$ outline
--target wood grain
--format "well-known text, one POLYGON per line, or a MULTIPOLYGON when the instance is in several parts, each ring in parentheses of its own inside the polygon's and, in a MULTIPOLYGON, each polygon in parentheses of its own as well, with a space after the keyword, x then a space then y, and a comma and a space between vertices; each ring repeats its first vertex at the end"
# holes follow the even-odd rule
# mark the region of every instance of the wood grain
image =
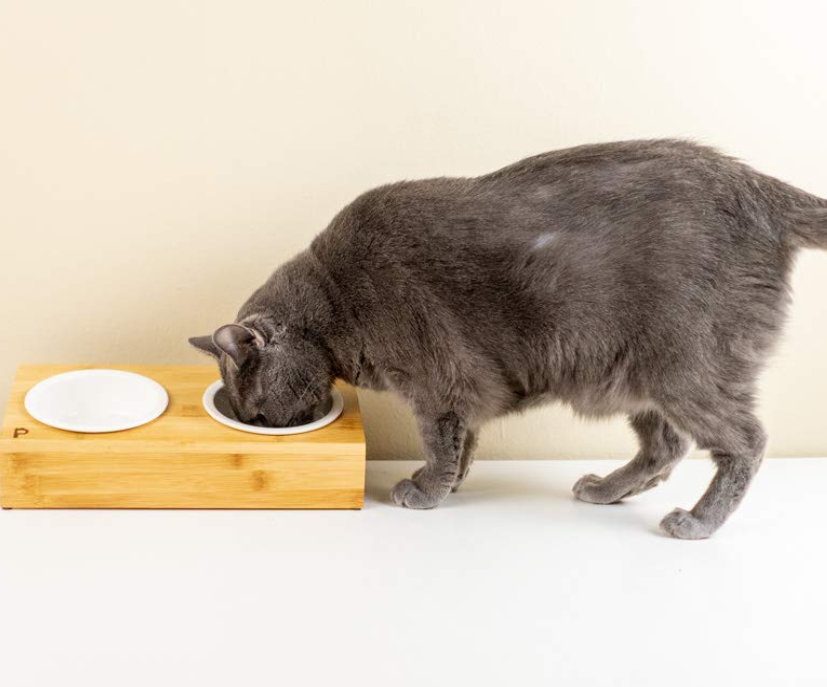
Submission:
POLYGON ((362 508, 364 495, 365 439, 355 390, 345 384, 338 387, 346 401, 342 416, 331 425, 310 433, 278 437, 252 435, 223 426, 208 416, 201 403, 202 392, 219 377, 215 366, 105 366, 143 374, 159 382, 169 391, 170 405, 161 417, 142 427, 109 434, 80 434, 51 428, 31 418, 24 409, 24 396, 35 383, 60 372, 104 366, 26 365, 19 367, 0 434, 0 504, 5 508, 362 508))

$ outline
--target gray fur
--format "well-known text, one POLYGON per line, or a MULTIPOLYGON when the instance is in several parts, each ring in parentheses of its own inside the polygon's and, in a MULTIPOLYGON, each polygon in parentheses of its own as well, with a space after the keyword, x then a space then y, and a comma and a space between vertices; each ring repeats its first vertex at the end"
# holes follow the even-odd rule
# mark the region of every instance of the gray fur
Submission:
POLYGON ((412 404, 421 430, 426 466, 393 490, 393 502, 415 509, 437 506, 468 474, 477 432, 484 422, 551 401, 565 402, 586 417, 628 414, 642 446, 631 463, 603 478, 587 475, 573 487, 577 498, 596 503, 610 503, 650 488, 667 477, 693 441, 710 452, 718 471, 706 493, 691 511, 675 510, 661 524, 672 536, 691 539, 709 537, 739 504, 762 459, 767 439, 754 411, 755 378, 780 333, 789 299, 788 279, 798 247, 827 247, 827 203, 708 148, 673 139, 582 146, 532 157, 485 176, 401 182, 370 190, 340 212, 308 249, 280 268, 241 308, 234 332, 192 342, 217 357, 237 415, 275 425, 300 422, 329 392, 336 377, 364 388, 396 390, 412 404))

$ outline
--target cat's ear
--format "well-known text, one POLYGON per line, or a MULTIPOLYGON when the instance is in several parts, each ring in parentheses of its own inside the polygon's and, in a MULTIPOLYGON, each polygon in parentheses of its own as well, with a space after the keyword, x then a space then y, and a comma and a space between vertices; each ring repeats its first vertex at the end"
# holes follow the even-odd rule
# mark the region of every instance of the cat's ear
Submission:
POLYGON ((242 365, 251 351, 264 346, 265 340, 262 333, 254 329, 236 324, 229 324, 217 329, 212 338, 215 345, 222 351, 232 358, 237 365, 242 365))
POLYGON ((207 354, 216 359, 220 358, 221 351, 214 342, 212 336, 200 336, 188 338, 188 341, 191 345, 202 352, 207 354))

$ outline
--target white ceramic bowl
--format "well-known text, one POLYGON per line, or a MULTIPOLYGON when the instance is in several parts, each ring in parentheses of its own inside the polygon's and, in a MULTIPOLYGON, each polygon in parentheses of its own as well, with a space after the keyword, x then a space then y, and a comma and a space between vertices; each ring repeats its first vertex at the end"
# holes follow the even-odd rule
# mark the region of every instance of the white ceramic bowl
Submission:
POLYGON ((302 425, 287 427, 264 427, 246 424, 239 421, 232 415, 227 402, 222 403, 223 390, 224 386, 222 380, 218 380, 207 388, 203 396, 203 404, 208 414, 217 421, 229 427, 249 433, 272 436, 278 436, 293 435, 318 430, 330 424, 340 416, 344 407, 343 397, 338 390, 333 389, 328 407, 319 409, 315 412, 313 421, 302 425))
POLYGON ((140 426, 154 420, 166 410, 169 400, 167 392, 160 384, 144 376, 125 371, 102 369, 89 369, 59 374, 41 381, 29 390, 24 401, 26 411, 37 420, 45 424, 59 429, 84 433, 100 433, 120 431, 140 426))

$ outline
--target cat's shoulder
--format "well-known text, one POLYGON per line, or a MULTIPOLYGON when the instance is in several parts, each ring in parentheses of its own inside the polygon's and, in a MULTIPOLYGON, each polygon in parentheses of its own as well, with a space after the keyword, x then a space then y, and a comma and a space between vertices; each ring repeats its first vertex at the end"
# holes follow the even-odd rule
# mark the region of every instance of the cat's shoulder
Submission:
POLYGON ((472 192, 474 180, 467 178, 440 177, 428 179, 399 181, 374 188, 361 194, 338 213, 325 232, 354 238, 370 236, 375 233, 386 235, 393 232, 394 228, 406 227, 412 223, 420 225, 425 221, 446 216, 456 204, 472 192))

